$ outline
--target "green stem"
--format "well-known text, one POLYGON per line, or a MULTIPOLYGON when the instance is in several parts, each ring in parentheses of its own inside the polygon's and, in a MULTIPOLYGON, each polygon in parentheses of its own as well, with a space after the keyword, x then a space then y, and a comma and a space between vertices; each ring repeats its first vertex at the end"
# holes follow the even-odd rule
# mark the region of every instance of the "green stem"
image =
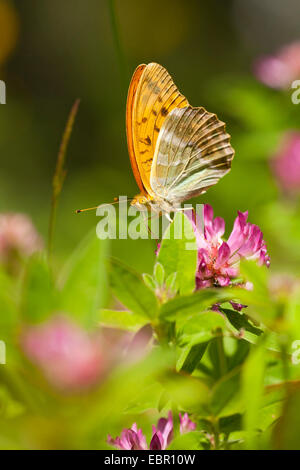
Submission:
POLYGON ((219 449, 220 442, 219 435, 219 425, 218 418, 213 417, 213 418, 211 421, 213 431, 214 439, 214 449, 217 450, 219 449))
POLYGON ((128 73, 127 64, 121 42, 121 38, 120 38, 118 22, 116 13, 116 9, 115 0, 108 0, 109 13, 112 32, 114 43, 120 73, 121 81, 125 91, 128 85, 128 73))
POLYGON ((225 375, 227 371, 226 357, 225 354, 223 341, 223 337, 222 330, 220 330, 219 332, 218 330, 218 335, 216 339, 217 344, 218 358, 219 356, 220 373, 221 377, 225 375))
POLYGON ((55 198, 54 194, 52 194, 51 201, 51 205, 49 222, 48 239, 48 259, 51 260, 53 248, 54 232, 56 217, 57 204, 58 202, 57 198, 55 198))

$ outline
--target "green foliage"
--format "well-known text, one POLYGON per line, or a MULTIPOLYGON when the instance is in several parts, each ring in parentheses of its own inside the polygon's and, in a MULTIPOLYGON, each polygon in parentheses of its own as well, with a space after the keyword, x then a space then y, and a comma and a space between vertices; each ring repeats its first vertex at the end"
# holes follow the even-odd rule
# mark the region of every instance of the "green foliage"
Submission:
MULTIPOLYGON (((108 249, 107 242, 98 240, 92 233, 76 249, 57 277, 52 271, 43 255, 36 255, 30 258, 18 283, 4 271, 0 271, 1 290, 0 301, 4 314, 1 321, 2 337, 9 342, 10 363, 1 375, 3 386, 0 391, 1 419, 10 420, 17 415, 22 429, 28 425, 26 416, 32 412, 43 415, 42 424, 55 442, 61 442, 62 434, 65 443, 60 445, 76 448, 105 447, 106 436, 109 432, 119 434, 122 427, 131 426, 131 422, 142 420, 145 426, 149 425, 144 413, 157 411, 165 416, 169 409, 173 410, 174 421, 179 430, 178 411, 187 412, 197 424, 197 430, 183 435, 176 433, 169 449, 187 449, 272 448, 289 448, 296 445, 284 418, 296 430, 297 422, 292 421, 299 404, 287 385, 289 380, 294 384, 300 383, 300 367, 291 364, 292 340, 296 339, 299 328, 300 295, 298 289, 287 299, 275 298, 270 291, 267 270, 251 262, 241 262, 241 277, 251 283, 253 287, 250 291, 239 287, 203 289, 194 292, 195 266, 194 252, 185 249, 180 241, 172 238, 174 221, 169 230, 171 238, 164 238, 158 257, 154 263, 153 274, 140 274, 114 258, 107 259, 108 249), (118 351, 119 359, 95 389, 85 391, 81 398, 62 396, 49 385, 37 368, 24 359, 18 345, 18 329, 20 325, 46 322, 57 313, 63 313, 92 333, 102 329, 114 338, 123 338, 127 359, 123 362, 124 351, 118 351), (230 300, 247 304, 247 308, 239 312, 233 309, 230 300), (123 308, 117 308, 114 300, 109 297, 108 285, 123 308), (285 315, 285 335, 280 335, 282 316, 285 315), (55 421, 41 411, 46 407, 50 415, 54 413, 55 421), (60 433, 62 419, 67 423, 60 433), (75 411, 75 421, 68 422, 75 411)), ((23 448, 27 445, 22 441, 0 434, 0 444, 5 448, 23 448)), ((106 352, 108 358, 114 349, 121 347, 112 339, 106 352)), ((38 437, 34 437, 39 446, 43 446, 38 437)))
POLYGON ((138 273, 116 260, 111 260, 110 267, 110 283, 114 293, 123 304, 134 313, 148 319, 152 319, 156 317, 158 312, 158 302, 153 292, 147 287, 142 278, 138 273))
POLYGON ((261 343, 250 356, 245 363, 242 378, 242 387, 245 409, 245 430, 247 434, 246 444, 248 448, 255 448, 256 431, 259 426, 260 408, 263 392, 263 385, 265 362, 265 355, 263 347, 261 343))
POLYGON ((98 320, 100 325, 112 328, 118 328, 124 330, 132 331, 136 331, 148 321, 144 317, 139 315, 128 311, 113 310, 105 309, 101 309, 100 314, 98 320))
POLYGON ((158 260, 164 268, 167 277, 168 276, 177 273, 176 277, 180 294, 184 295, 192 293, 195 288, 195 275, 197 263, 197 255, 195 235, 190 224, 184 214, 180 213, 177 213, 172 224, 170 224, 163 237, 158 256, 158 260), (178 233, 181 233, 182 229, 182 237, 178 238, 178 233), (193 249, 187 249, 188 245, 195 248, 193 249))
POLYGON ((26 267, 22 286, 21 309, 22 318, 24 322, 32 323, 41 322, 51 315, 58 307, 57 296, 58 295, 55 289, 53 278, 45 257, 37 255, 30 259, 26 267))
POLYGON ((232 297, 228 292, 219 292, 218 290, 214 290, 204 289, 190 295, 177 297, 169 301, 162 306, 160 312, 160 317, 163 319, 171 320, 182 317, 186 318, 190 315, 202 312, 210 307, 215 303, 225 301, 232 297))
POLYGON ((91 233, 75 251, 64 268, 59 280, 59 285, 61 289, 61 306, 62 310, 68 312, 81 323, 89 327, 94 326, 97 319, 97 312, 100 307, 104 305, 107 294, 106 284, 107 282, 105 268, 105 263, 107 252, 107 245, 106 241, 101 241, 96 237, 95 233, 91 233))

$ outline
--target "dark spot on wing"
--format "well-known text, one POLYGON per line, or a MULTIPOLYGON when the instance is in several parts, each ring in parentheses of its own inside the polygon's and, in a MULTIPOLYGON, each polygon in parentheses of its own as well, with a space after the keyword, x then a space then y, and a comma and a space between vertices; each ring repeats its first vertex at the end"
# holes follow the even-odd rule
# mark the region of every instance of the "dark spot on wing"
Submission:
POLYGON ((164 107, 162 107, 161 112, 162 115, 165 116, 168 114, 168 110, 164 107))
POLYGON ((154 126, 154 131, 159 132, 160 130, 161 129, 156 126, 154 126))
POLYGON ((142 120, 143 123, 147 122, 147 117, 143 117, 142 120))
POLYGON ((157 115, 157 113, 153 108, 152 112, 156 117, 157 115))
POLYGON ((146 167, 151 168, 152 164, 153 158, 150 158, 148 159, 141 163, 143 163, 143 166, 148 166, 146 167))
POLYGON ((148 135, 147 138, 143 139, 140 139, 140 142, 145 144, 146 145, 151 145, 151 139, 148 135))

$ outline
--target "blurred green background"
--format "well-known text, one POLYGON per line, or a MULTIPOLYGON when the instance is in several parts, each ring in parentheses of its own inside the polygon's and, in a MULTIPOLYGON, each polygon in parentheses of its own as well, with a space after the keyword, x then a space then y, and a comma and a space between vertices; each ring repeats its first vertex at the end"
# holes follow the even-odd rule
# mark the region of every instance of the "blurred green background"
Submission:
MULTIPOLYGON (((300 128, 299 107, 292 104, 289 92, 274 91, 259 83, 253 75, 253 61, 262 54, 274 52, 279 46, 299 38, 300 5, 298 0, 231 0, 225 1, 181 0, 118 0, 114 2, 103 0, 42 1, 38 0, 16 1, 0 0, 0 78, 7 83, 7 105, 0 105, 0 149, 1 161, 0 184, 0 211, 24 212, 30 214, 42 235, 47 236, 51 191, 51 182, 62 132, 71 106, 77 97, 81 102, 67 154, 68 173, 59 205, 55 242, 55 248, 58 262, 72 251, 80 240, 98 221, 94 212, 76 215, 75 209, 93 206, 105 202, 111 202, 116 195, 134 196, 138 191, 131 169, 127 151, 125 128, 126 95, 131 75, 138 64, 154 61, 166 66, 180 90, 194 106, 203 106, 226 122, 236 153, 231 173, 196 201, 211 204, 216 214, 225 218, 228 232, 238 210, 249 210, 249 220, 261 226, 271 255, 273 268, 296 270, 300 259, 298 209, 282 201, 268 163, 277 146, 281 136, 286 130, 300 128), (293 211, 295 223, 287 229, 285 218, 287 211, 293 211)), ((112 253, 143 272, 151 269, 155 244, 154 240, 116 240, 111 243, 112 253)))

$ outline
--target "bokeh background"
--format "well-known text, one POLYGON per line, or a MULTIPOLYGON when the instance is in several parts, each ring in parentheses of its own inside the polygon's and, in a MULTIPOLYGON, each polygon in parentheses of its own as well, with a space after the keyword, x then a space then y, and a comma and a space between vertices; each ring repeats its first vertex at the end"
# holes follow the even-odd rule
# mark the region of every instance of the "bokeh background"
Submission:
MULTIPOLYGON (((0 210, 29 213, 42 236, 47 237, 52 179, 60 140, 69 111, 76 97, 82 99, 66 157, 68 172, 59 205, 55 241, 55 254, 58 263, 67 256, 86 233, 98 223, 94 212, 76 215, 74 210, 112 201, 115 196, 123 195, 134 196, 137 191, 127 152, 125 129, 125 110, 127 90, 131 75, 138 64, 156 61, 167 68, 180 90, 194 106, 203 106, 226 122, 236 153, 231 173, 195 202, 211 203, 216 214, 225 218, 229 230, 238 210, 249 210, 249 221, 261 225, 269 250, 274 270, 296 271, 300 261, 298 201, 283 195, 271 171, 270 163, 286 131, 300 129, 300 105, 291 104, 291 90, 275 90, 260 82, 254 74, 254 63, 262 55, 275 53, 281 46, 294 42, 299 38, 300 5, 298 0, 228 0, 224 1, 184 0, 104 0, 40 1, 0 0, 0 78, 7 83, 7 105, 0 105, 0 150, 1 160, 0 183, 0 210)), ((111 243, 112 253, 143 272, 152 269, 155 242, 150 240, 116 240, 111 243)))

